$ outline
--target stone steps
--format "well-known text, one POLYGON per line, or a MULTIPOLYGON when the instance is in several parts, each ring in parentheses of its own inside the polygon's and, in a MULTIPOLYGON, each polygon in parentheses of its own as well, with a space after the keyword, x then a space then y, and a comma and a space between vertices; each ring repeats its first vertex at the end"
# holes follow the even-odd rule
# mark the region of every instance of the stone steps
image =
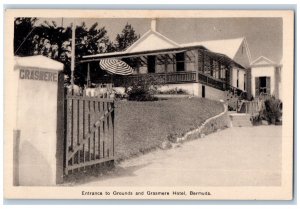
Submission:
POLYGON ((251 118, 249 114, 237 113, 232 114, 228 115, 230 116, 231 122, 232 127, 246 127, 253 126, 253 125, 250 119, 251 118))

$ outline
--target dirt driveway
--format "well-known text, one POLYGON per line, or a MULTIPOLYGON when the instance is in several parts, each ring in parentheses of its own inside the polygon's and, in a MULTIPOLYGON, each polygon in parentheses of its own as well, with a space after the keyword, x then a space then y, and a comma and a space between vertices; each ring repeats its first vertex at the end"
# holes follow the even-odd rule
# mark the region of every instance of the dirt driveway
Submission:
POLYGON ((82 186, 277 186, 281 184, 281 126, 259 126, 257 127, 235 127, 211 134, 203 138, 184 143, 175 148, 168 150, 158 150, 148 154, 132 159, 126 161, 116 166, 115 170, 108 174, 96 177, 91 177, 84 182, 80 182, 75 185, 82 186))

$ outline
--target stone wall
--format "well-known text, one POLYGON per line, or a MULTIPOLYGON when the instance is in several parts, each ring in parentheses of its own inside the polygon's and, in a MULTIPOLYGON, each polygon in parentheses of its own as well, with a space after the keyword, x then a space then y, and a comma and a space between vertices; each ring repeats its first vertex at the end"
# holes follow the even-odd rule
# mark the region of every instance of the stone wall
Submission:
POLYGON ((221 113, 215 116, 208 119, 198 128, 187 133, 182 137, 177 139, 176 141, 178 142, 195 139, 199 138, 203 138, 206 135, 212 133, 216 131, 230 127, 230 119, 228 113, 228 109, 227 104, 224 104, 224 111, 221 113))

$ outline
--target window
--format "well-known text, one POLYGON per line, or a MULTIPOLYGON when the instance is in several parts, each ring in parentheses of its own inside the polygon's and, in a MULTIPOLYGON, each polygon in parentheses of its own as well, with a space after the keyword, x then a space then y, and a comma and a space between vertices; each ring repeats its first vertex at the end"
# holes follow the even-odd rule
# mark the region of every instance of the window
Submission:
POLYGON ((270 94, 270 77, 256 77, 255 80, 255 95, 258 96, 261 94, 270 94))
POLYGON ((221 65, 221 69, 220 76, 221 79, 225 79, 226 77, 225 70, 226 72, 225 67, 224 65, 221 65))
POLYGON ((236 87, 239 88, 239 70, 237 70, 237 82, 236 87))
POLYGON ((176 56, 176 70, 179 71, 185 71, 185 64, 184 60, 185 62, 185 57, 183 52, 181 53, 177 53, 176 56))
POLYGON ((148 69, 148 73, 155 73, 156 59, 156 57, 154 56, 148 56, 147 65, 148 69))

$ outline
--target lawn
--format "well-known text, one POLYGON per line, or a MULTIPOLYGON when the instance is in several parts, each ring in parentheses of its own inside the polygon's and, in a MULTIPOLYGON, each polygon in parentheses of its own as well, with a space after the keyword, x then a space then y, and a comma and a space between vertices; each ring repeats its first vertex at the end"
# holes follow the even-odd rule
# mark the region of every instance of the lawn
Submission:
POLYGON ((117 160, 123 159, 146 152, 149 150, 159 147, 165 140, 181 136, 187 132, 200 126, 205 120, 222 112, 223 110, 223 105, 218 102, 200 98, 178 98, 176 99, 172 99, 149 102, 117 101, 116 104, 116 126, 115 134, 116 156, 117 160))

